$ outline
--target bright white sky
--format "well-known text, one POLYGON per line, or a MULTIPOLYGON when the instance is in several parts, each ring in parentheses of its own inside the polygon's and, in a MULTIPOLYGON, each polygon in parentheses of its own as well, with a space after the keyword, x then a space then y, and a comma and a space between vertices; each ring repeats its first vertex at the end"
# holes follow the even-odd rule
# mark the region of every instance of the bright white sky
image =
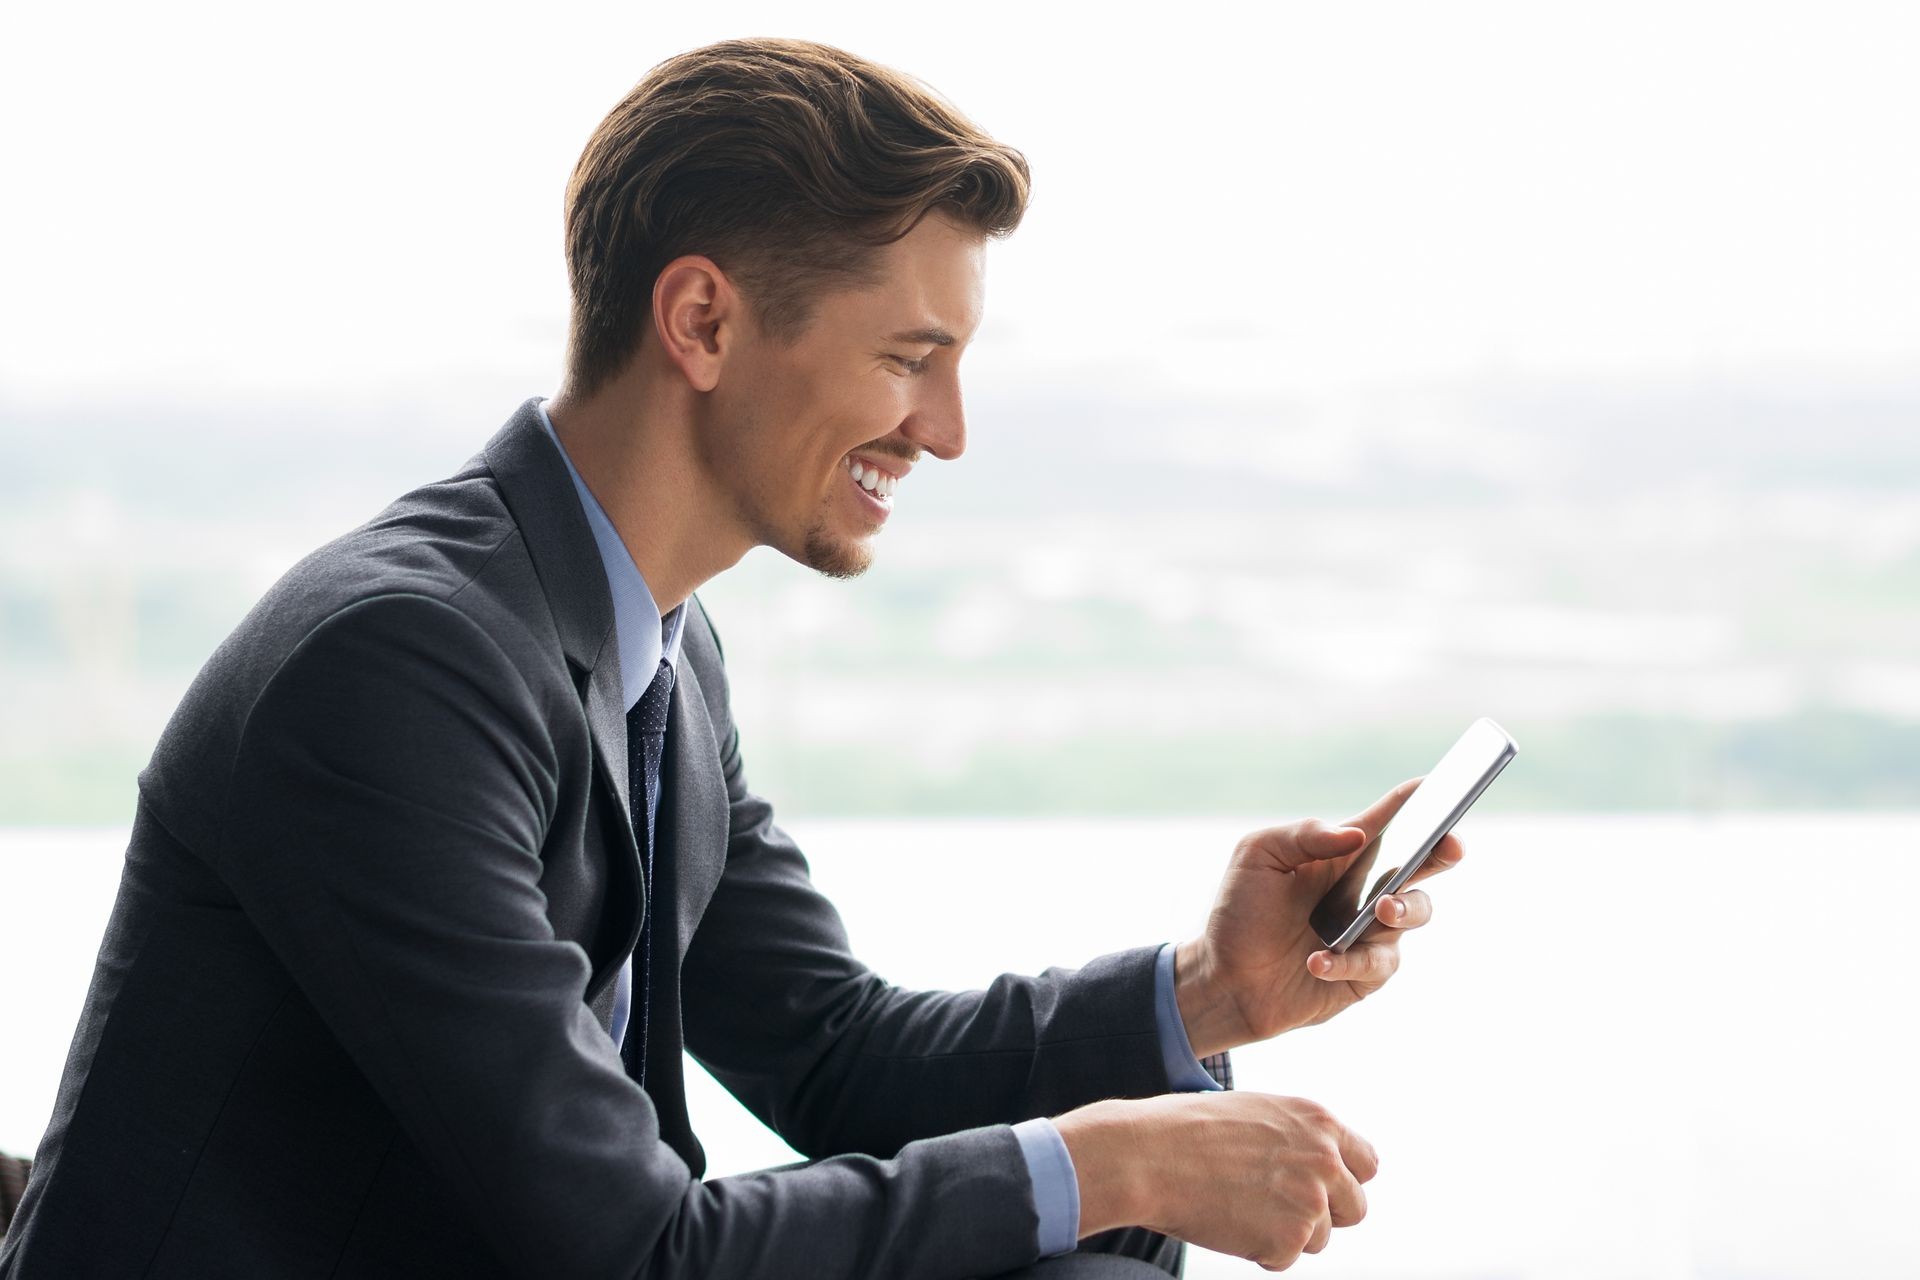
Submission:
POLYGON ((0 91, 0 400, 20 403, 214 391, 353 398, 373 390, 428 395, 454 378, 508 384, 513 396, 552 390, 565 337, 560 212, 564 178, 597 119, 659 58, 725 36, 782 33, 836 43, 921 76, 1033 162, 1037 196, 1022 231, 989 254, 988 321, 969 367, 1001 381, 1127 374, 1216 389, 1308 389, 1403 376, 1770 369, 1884 375, 1920 364, 1919 17, 1904 4, 1292 4, 1135 11, 1110 6, 817 4, 413 6, 382 3, 14 6, 0 91))

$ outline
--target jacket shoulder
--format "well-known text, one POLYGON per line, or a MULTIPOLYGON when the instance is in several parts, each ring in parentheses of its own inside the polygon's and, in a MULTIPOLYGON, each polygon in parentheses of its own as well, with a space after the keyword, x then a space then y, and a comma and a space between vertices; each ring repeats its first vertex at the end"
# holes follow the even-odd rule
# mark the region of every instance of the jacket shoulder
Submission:
POLYGON ((175 837, 192 848, 207 850, 215 839, 223 791, 250 710, 274 675, 303 643, 328 624, 393 629, 396 613, 418 608, 421 621, 430 622, 435 605, 460 613, 499 648, 530 686, 569 680, 557 633, 518 528, 485 466, 475 462, 452 477, 409 491, 368 521, 304 556, 276 581, 208 658, 172 715, 138 781, 141 796, 175 837))

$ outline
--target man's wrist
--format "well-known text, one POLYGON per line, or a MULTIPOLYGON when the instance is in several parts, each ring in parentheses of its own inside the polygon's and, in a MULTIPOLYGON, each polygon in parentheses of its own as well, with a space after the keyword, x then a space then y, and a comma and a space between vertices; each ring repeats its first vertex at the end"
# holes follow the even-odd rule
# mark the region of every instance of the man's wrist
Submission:
POLYGON ((1211 1059, 1201 1059, 1193 1052, 1176 997, 1174 976, 1175 944, 1170 942, 1159 947, 1155 960, 1154 984, 1156 1019, 1161 1056, 1169 1090, 1174 1092, 1205 1091, 1222 1088, 1217 1071, 1210 1069, 1209 1062, 1222 1063, 1227 1055, 1223 1053, 1211 1059))
POLYGON ((1207 960, 1204 940, 1190 939, 1174 948, 1174 993, 1192 1052, 1196 1058, 1203 1058, 1247 1044, 1251 1040, 1237 1004, 1220 985, 1207 960))
POLYGON ((1076 1177, 1079 1203, 1078 1230, 1079 1239, 1117 1227, 1135 1225, 1142 1220, 1137 1207, 1145 1202, 1139 1182, 1146 1170, 1135 1158, 1131 1105, 1127 1100, 1108 1099, 1092 1103, 1055 1118, 1053 1123, 1068 1152, 1076 1177))
POLYGON ((1011 1128, 1020 1145, 1033 1188, 1039 1251, 1042 1257, 1072 1251, 1079 1237, 1080 1207, 1078 1179, 1070 1153, 1053 1120, 1043 1117, 1017 1122, 1011 1128))

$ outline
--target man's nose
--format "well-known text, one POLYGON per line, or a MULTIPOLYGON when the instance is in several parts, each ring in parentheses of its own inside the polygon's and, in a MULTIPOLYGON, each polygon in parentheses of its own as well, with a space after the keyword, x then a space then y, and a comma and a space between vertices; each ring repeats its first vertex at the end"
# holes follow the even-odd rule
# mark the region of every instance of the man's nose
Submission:
POLYGON ((936 394, 929 396, 903 424, 903 433, 932 455, 944 461, 956 460, 965 450, 966 430, 963 398, 957 373, 951 373, 936 394))

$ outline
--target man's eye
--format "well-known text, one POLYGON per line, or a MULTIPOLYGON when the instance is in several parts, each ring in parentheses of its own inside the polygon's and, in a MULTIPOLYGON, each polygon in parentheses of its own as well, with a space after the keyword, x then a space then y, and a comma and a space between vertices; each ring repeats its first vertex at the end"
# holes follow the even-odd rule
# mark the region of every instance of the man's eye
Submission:
POLYGON ((898 356, 889 356, 909 371, 916 374, 924 372, 928 366, 928 362, 926 358, 916 359, 898 356))

